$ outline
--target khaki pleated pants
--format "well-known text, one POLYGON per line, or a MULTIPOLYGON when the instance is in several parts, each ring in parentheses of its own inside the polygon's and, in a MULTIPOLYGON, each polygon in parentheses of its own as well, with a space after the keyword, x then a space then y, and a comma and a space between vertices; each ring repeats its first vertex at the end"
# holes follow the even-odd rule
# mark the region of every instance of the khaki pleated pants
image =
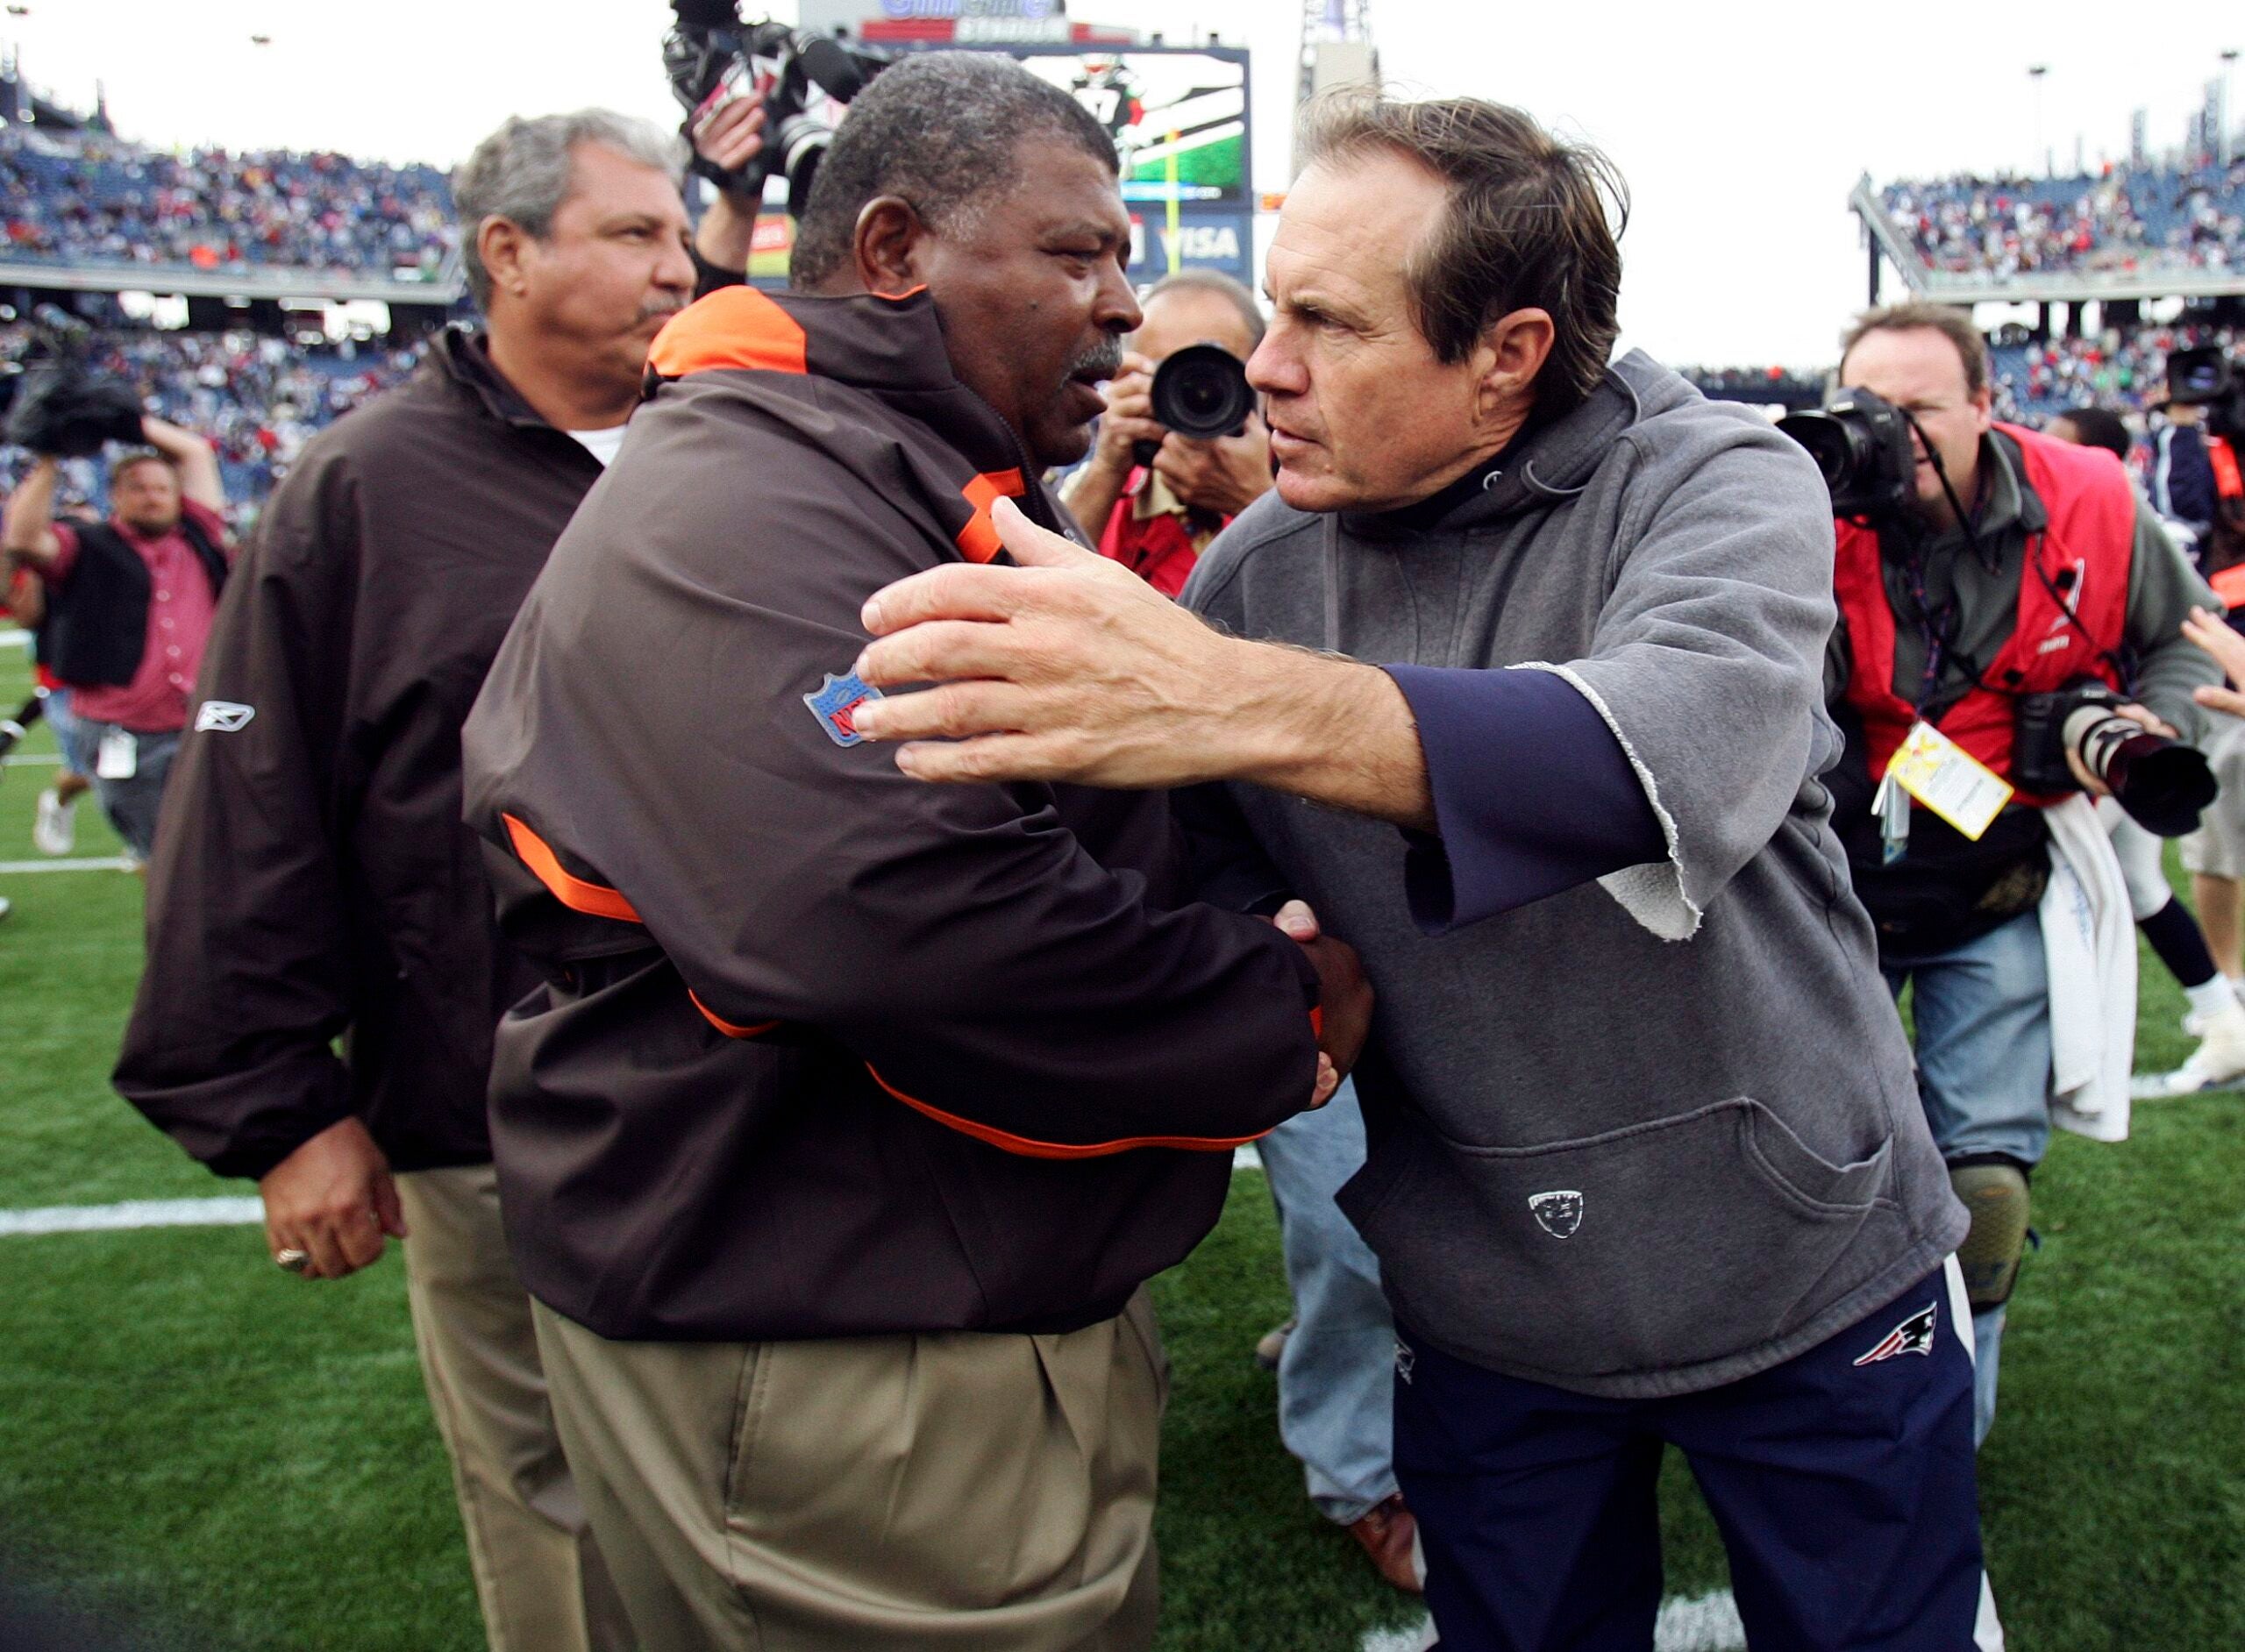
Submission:
POLYGON ((559 1423, 592 1522, 645 1652, 1139 1652, 1151 1645, 1159 1599, 1152 1528, 1159 1427, 1168 1377, 1150 1302, 1142 1290, 1118 1318, 1065 1335, 941 1334, 743 1344, 609 1342, 538 1304, 533 1309, 559 1423))
POLYGON ((427 1391, 451 1463, 476 1588, 491 1652, 629 1652, 634 1645, 628 1620, 597 1549, 555 1428, 526 1291, 513 1270, 504 1240, 494 1171, 488 1165, 409 1172, 396 1178, 410 1235, 403 1245, 410 1310, 427 1391))

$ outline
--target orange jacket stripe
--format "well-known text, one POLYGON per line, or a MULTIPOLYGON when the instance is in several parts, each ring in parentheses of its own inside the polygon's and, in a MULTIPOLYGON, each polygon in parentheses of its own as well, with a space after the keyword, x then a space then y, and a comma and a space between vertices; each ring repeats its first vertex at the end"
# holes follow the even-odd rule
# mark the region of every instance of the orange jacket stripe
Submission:
POLYGON ((742 368, 801 374, 806 373, 807 338, 802 326, 768 296, 750 286, 723 288, 688 306, 662 327, 649 351, 648 368, 662 378, 674 378, 695 372, 723 368, 742 368))
POLYGON ((517 856, 561 903, 574 910, 613 920, 638 923, 643 921, 630 901, 617 890, 579 879, 564 869, 552 849, 526 824, 510 814, 502 814, 511 844, 517 856))
POLYGON ((879 1086, 890 1095, 938 1123, 1014 1155, 1048 1159, 1079 1159, 1105 1157, 1140 1148, 1157 1147, 1202 1151, 1226 1151, 1248 1144, 1267 1132, 1234 1138, 1203 1138, 1162 1136, 1135 1137, 1089 1144, 1061 1144, 1026 1138, 945 1112, 890 1085, 868 1061, 866 1070, 879 1086))
POLYGON ((710 1024, 726 1036, 737 1039, 751 1039, 778 1029, 782 1023, 777 1020, 745 1026, 730 1022, 718 1016, 689 988, 688 995, 695 1007, 710 1024))
POLYGON ((1003 549, 989 508, 1000 495, 1022 496, 1027 490, 1021 473, 1017 468, 1001 472, 979 474, 960 490, 973 509, 973 514, 956 538, 957 545, 969 562, 988 563, 1003 549))

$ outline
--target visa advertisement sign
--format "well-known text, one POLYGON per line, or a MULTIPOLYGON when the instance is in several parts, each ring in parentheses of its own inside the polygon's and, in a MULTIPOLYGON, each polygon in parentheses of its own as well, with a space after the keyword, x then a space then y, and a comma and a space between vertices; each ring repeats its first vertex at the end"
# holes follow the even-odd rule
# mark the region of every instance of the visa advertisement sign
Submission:
POLYGON ((1173 231, 1165 209, 1133 209, 1131 215, 1132 242, 1129 276, 1135 286, 1147 286, 1176 268, 1196 267, 1218 269, 1253 288, 1256 283, 1253 259, 1252 215, 1244 210, 1182 207, 1173 231))

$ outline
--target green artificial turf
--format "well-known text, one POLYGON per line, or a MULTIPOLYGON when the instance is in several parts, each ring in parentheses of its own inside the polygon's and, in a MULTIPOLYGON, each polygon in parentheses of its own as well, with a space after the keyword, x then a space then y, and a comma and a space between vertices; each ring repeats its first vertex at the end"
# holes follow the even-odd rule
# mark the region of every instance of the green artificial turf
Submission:
MULTIPOLYGON (((254 1228, 0 1237, 0 1527, 23 1574, 185 1632, 200 1645, 286 1652, 468 1652, 481 1642, 448 1475, 418 1383, 396 1257, 344 1284, 308 1287, 272 1270, 254 1228)), ((2245 1097, 2211 1097, 2140 1107, 2134 1139, 2116 1148, 2060 1137, 2035 1183, 2042 1251, 2028 1261, 2005 1342, 2003 1408, 1981 1463, 1989 1559, 2014 1652, 2245 1645, 2245 1097)), ((1216 1234, 1155 1288, 1174 1368, 1159 1523, 1165 1600, 1161 1652, 1347 1652, 1367 1628, 1415 1622, 1418 1609, 1379 1584, 1348 1538, 1315 1515, 1276 1437, 1274 1384, 1249 1357, 1256 1338, 1286 1312, 1275 1225, 1261 1176, 1243 1171, 1216 1234)), ((0 877, 16 912, 0 929, 0 1208, 248 1191, 210 1178, 110 1092, 105 1080, 139 962, 138 879, 115 872, 0 877)), ((1711 1523, 1673 1454, 1665 1470, 1670 1592, 1699 1596, 1727 1580, 1711 1523)), ((2138 1065, 2170 1066, 2185 1052, 2179 992, 2147 958, 2138 1065)), ((25 765, 0 774, 0 861, 28 858, 31 800, 53 771, 25 765)), ((90 801, 80 811, 80 855, 115 852, 90 801)), ((20 698, 22 654, 0 648, 0 705, 20 698)))

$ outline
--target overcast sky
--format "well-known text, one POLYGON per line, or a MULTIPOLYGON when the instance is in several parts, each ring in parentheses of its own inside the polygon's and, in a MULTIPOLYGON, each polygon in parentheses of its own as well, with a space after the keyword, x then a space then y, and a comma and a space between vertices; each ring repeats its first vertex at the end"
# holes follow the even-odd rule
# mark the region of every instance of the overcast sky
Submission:
MULTIPOLYGON (((1844 200, 1854 180, 2029 166, 2035 160, 2036 116, 2026 68, 2047 63, 2041 131, 2060 162, 2126 156, 2131 110, 2145 106, 2155 149, 2178 142, 2225 46, 2245 46, 2245 8, 2197 0, 2133 12, 2107 4, 1973 1, 1914 7, 1615 3, 1517 7, 1430 0, 1374 0, 1373 30, 1388 79, 1413 93, 1478 95, 1510 102, 1612 155, 1632 189, 1621 313, 1629 340, 1676 363, 1826 362, 1846 313, 1864 301, 1864 257, 1844 200)), ((658 55, 666 0, 25 0, 28 16, 0 16, 0 39, 18 45, 31 81, 79 103, 103 80, 121 132, 152 144, 282 145, 452 165, 502 117, 598 103, 674 121, 658 55)), ((1256 186, 1285 187, 1299 6, 1281 0, 1070 0, 1075 19, 1165 29, 1174 44, 1215 31, 1255 53, 1256 186)))

